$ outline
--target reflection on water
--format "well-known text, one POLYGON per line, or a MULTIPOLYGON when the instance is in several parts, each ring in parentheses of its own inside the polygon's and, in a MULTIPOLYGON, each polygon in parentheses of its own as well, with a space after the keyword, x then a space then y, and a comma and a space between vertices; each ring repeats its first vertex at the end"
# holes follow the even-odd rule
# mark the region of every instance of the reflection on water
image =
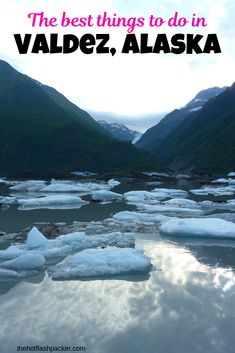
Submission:
MULTIPOLYGON (((219 266, 211 265, 203 260, 203 251, 207 251, 209 247, 201 242, 201 248, 197 245, 180 245, 166 240, 162 240, 157 236, 141 236, 137 237, 137 247, 144 248, 147 254, 151 257, 154 268, 149 279, 131 281, 126 278, 122 280, 71 281, 65 282, 53 281, 47 277, 39 283, 19 282, 8 288, 1 296, 1 323, 0 332, 1 352, 13 353, 17 345, 35 344, 56 345, 81 345, 87 347, 87 352, 97 353, 124 352, 128 353, 141 352, 150 353, 154 352, 195 353, 203 352, 212 353, 234 353, 235 295, 235 275, 226 263, 219 266)), ((234 248, 224 247, 228 253, 233 254, 234 248)), ((212 254, 216 260, 216 251, 212 254)))

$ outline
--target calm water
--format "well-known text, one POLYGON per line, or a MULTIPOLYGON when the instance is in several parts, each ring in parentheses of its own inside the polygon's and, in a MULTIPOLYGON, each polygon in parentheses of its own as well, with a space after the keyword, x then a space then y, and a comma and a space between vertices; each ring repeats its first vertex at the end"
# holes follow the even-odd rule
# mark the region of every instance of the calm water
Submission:
MULTIPOLYGON (((133 276, 114 279, 86 281, 53 281, 46 275, 42 274, 23 282, 0 282, 0 353, 14 353, 18 345, 85 346, 86 352, 97 353, 134 353, 138 352, 151 353, 235 353, 235 339, 234 331, 235 323, 235 241, 221 241, 194 239, 172 239, 161 237, 157 231, 154 235, 141 234, 136 237, 136 247, 144 250, 151 260, 154 267, 150 275, 133 276)), ((13 207, 1 213, 1 223, 5 218, 5 226, 13 230, 34 220, 55 220, 62 221, 103 219, 127 206, 120 203, 106 205, 89 205, 74 211, 18 211, 13 207)))

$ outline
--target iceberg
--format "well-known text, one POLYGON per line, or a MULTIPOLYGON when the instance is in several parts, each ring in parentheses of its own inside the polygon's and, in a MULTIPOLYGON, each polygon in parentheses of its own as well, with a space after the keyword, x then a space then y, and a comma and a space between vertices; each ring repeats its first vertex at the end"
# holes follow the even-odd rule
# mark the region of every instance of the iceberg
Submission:
POLYGON ((166 177, 166 178, 170 177, 170 175, 166 173, 156 172, 144 172, 141 174, 147 175, 145 176, 156 177, 166 177))
POLYGON ((206 209, 217 210, 227 210, 234 211, 235 209, 235 200, 233 199, 231 200, 226 201, 228 202, 219 202, 221 203, 209 201, 204 201, 200 203, 202 207, 206 209))
POLYGON ((88 249, 81 252, 77 253, 66 259, 55 267, 51 269, 50 273, 53 279, 63 279, 87 277, 112 276, 132 273, 145 272, 151 270, 151 263, 149 258, 143 254, 143 251, 129 248, 118 249, 114 248, 109 248, 105 249, 88 249))
POLYGON ((143 190, 135 190, 137 191, 132 191, 124 193, 124 198, 129 202, 143 202, 151 200, 155 200, 158 201, 163 199, 166 198, 166 194, 164 193, 158 193, 160 194, 155 193, 155 194, 151 192, 143 190))
POLYGON ((183 190, 177 189, 158 188, 156 188, 152 190, 152 192, 157 194, 158 193, 162 193, 166 195, 165 198, 169 198, 173 197, 175 198, 177 197, 182 198, 187 197, 188 193, 188 192, 183 190))
POLYGON ((113 219, 118 221, 131 223, 131 222, 140 224, 141 223, 150 223, 148 222, 155 223, 159 223, 165 220, 169 219, 169 217, 163 215, 157 214, 157 215, 145 213, 141 213, 132 211, 122 211, 113 215, 113 219))
POLYGON ((229 174, 228 172, 228 177, 235 177, 235 172, 230 172, 229 174))
POLYGON ((16 245, 11 245, 13 246, 9 246, 6 250, 0 250, 0 261, 3 260, 9 260, 17 257, 25 253, 25 251, 16 245))
POLYGON ((82 204, 83 205, 88 203, 89 202, 83 200, 79 197, 77 196, 63 195, 55 195, 51 196, 48 196, 35 198, 23 199, 19 199, 18 201, 21 206, 20 208, 21 210, 28 209, 37 209, 41 208, 52 209, 57 209, 64 208, 62 209, 73 208, 80 208, 82 204))
POLYGON ((22 279, 31 275, 35 274, 35 272, 24 271, 18 272, 17 272, 13 270, 4 269, 0 268, 0 280, 7 280, 11 279, 16 280, 22 279))
POLYGON ((77 193, 84 192, 88 193, 89 191, 90 190, 86 187, 82 185, 69 184, 65 183, 55 183, 55 182, 47 186, 40 190, 42 192, 63 193, 77 193))
POLYGON ((175 219, 167 220, 160 225, 160 232, 166 234, 170 236, 174 236, 210 238, 222 238, 235 239, 235 224, 229 221, 226 221, 222 219, 216 218, 193 218, 181 219, 175 219))
POLYGON ((133 234, 129 233, 124 233, 118 232, 96 235, 90 235, 88 236, 83 233, 75 233, 64 235, 59 236, 55 241, 60 243, 63 245, 70 245, 73 251, 82 250, 89 248, 94 248, 102 246, 102 247, 106 246, 129 247, 134 247, 135 243, 135 238, 133 234))
POLYGON ((46 185, 45 181, 39 180, 29 180, 27 181, 19 182, 15 185, 10 187, 10 188, 12 191, 27 192, 32 192, 39 191, 46 186, 46 185))
POLYGON ((69 173, 76 176, 84 177, 88 177, 97 175, 97 173, 90 172, 86 171, 82 172, 83 171, 76 171, 69 173))
POLYGON ((188 208, 199 209, 201 208, 196 201, 195 201, 188 199, 175 198, 164 202, 165 205, 175 206, 180 207, 184 207, 188 208))
POLYGON ((199 189, 196 189, 190 190, 191 193, 196 195, 203 196, 211 195, 218 196, 232 196, 235 192, 235 188, 231 187, 233 186, 219 187, 213 187, 209 186, 211 187, 203 187, 199 189))
POLYGON ((218 178, 220 179, 213 180, 212 183, 214 183, 217 184, 215 183, 222 184, 228 184, 229 182, 229 180, 224 178, 218 178))
POLYGON ((152 213, 169 213, 193 214, 199 214, 197 215, 203 214, 203 210, 199 208, 179 207, 179 206, 159 204, 160 205, 158 205, 138 204, 137 207, 139 210, 152 213))
POLYGON ((35 270, 39 269, 43 267, 46 261, 44 257, 40 254, 26 254, 28 253, 21 255, 11 260, 1 263, 1 266, 11 270, 26 271, 35 270))
POLYGON ((16 203, 16 198, 14 197, 10 197, 0 196, 0 204, 5 204, 10 205, 16 203))
POLYGON ((48 239, 35 227, 33 227, 28 234, 26 242, 26 244, 29 249, 33 249, 41 246, 46 244, 48 241, 48 239))
POLYGON ((110 179, 108 182, 108 185, 112 188, 121 184, 120 182, 114 179, 110 179))
POLYGON ((91 196, 93 200, 102 201, 112 201, 119 200, 123 199, 123 195, 121 194, 115 193, 111 191, 101 190, 99 191, 93 192, 91 196))

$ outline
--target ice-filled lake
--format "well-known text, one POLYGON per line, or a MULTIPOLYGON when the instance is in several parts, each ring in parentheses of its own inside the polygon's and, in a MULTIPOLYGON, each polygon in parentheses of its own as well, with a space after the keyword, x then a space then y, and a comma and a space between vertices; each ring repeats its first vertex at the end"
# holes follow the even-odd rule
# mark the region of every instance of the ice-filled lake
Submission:
POLYGON ((138 352, 153 353, 200 353, 234 353, 235 301, 235 190, 234 185, 205 185, 187 180, 180 180, 176 183, 152 184, 119 184, 86 185, 82 191, 81 185, 68 183, 36 184, 0 184, 0 198, 4 206, 0 213, 0 230, 9 233, 16 232, 37 222, 65 222, 69 224, 75 222, 82 227, 70 236, 47 240, 34 230, 25 242, 5 241, 0 241, 0 313, 1 317, 0 340, 0 352, 17 353, 17 346, 49 346, 53 348, 63 346, 77 347, 77 351, 96 353, 134 353, 138 352), (80 187, 80 192, 75 191, 75 187, 80 187), (37 203, 37 198, 43 199, 37 203))

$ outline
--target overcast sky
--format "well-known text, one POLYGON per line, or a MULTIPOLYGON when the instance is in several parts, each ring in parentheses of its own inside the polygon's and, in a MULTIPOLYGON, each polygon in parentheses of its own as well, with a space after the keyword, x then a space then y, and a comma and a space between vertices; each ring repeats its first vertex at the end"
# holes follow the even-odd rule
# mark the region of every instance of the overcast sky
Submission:
POLYGON ((127 116, 148 114, 165 112, 184 105, 200 90, 216 85, 220 86, 231 85, 235 78, 235 67, 234 63, 235 53, 234 41, 235 37, 235 2, 231 0, 190 0, 186 1, 126 0, 0 0, 0 57, 6 60, 19 70, 36 79, 57 89, 82 108, 94 111, 104 111, 127 116), (176 10, 182 16, 190 18, 194 12, 201 17, 205 17, 208 24, 206 28, 193 29, 189 24, 184 30, 176 28, 170 31, 166 27, 151 29, 146 25, 135 33, 149 33, 151 37, 151 45, 157 33, 168 33, 170 38, 174 33, 197 33, 205 35, 209 33, 217 33, 221 46, 222 54, 182 55, 165 54, 126 55, 118 53, 113 57, 109 55, 84 55, 79 51, 73 54, 65 55, 34 54, 22 55, 18 54, 13 33, 61 33, 70 33, 80 36, 85 33, 94 33, 102 32, 111 34, 111 42, 120 52, 128 29, 99 29, 95 27, 82 29, 76 28, 62 29, 58 27, 54 29, 32 28, 30 21, 27 17, 28 12, 42 12, 48 16, 60 18, 63 10, 71 17, 83 17, 89 15, 94 17, 107 11, 111 16, 115 13, 121 16, 132 17, 144 17, 148 18, 151 14, 169 19, 176 10))

